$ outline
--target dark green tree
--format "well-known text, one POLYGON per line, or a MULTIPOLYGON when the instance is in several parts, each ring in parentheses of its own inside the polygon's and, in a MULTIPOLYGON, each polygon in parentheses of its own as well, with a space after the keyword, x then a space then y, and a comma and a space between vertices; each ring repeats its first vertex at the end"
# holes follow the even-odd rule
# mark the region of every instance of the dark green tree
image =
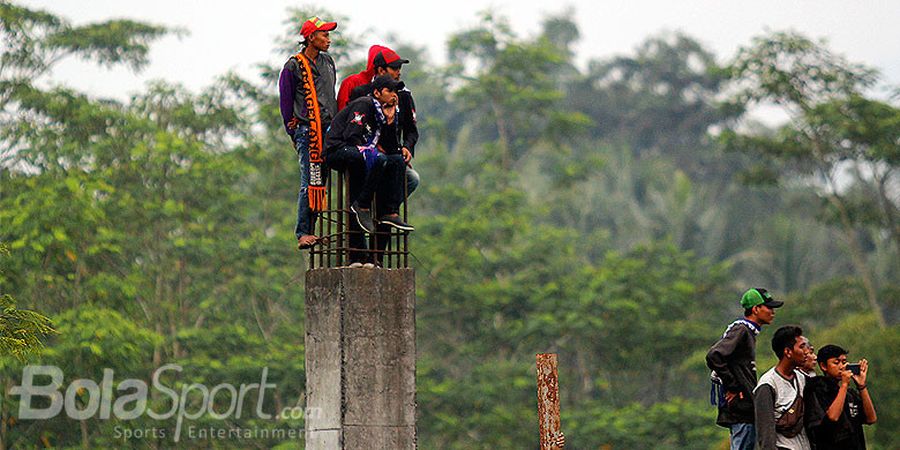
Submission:
MULTIPOLYGON (((893 248, 894 259, 900 251, 900 198, 892 187, 900 181, 897 168, 900 161, 900 109, 892 105, 864 97, 866 90, 878 80, 874 69, 851 63, 832 53, 822 44, 794 33, 775 33, 754 39, 753 45, 740 51, 731 66, 732 75, 741 90, 733 101, 742 104, 771 102, 784 108, 792 121, 772 135, 749 135, 730 130, 723 134, 723 140, 729 148, 740 149, 762 158, 750 172, 752 180, 766 182, 799 182, 811 185, 822 202, 821 219, 838 226, 844 237, 853 266, 865 285, 869 305, 881 326, 887 325, 877 296, 878 282, 870 266, 866 240, 877 244, 882 233, 889 237, 883 244, 893 248)), ((896 266, 891 270, 896 277, 896 266)))
MULTIPOLYGON (((563 107, 563 94, 554 76, 570 65, 569 42, 551 41, 547 33, 531 39, 521 39, 513 33, 506 19, 491 12, 481 14, 479 26, 451 35, 448 45, 449 55, 455 63, 452 69, 454 77, 463 83, 455 95, 464 105, 467 119, 486 126, 486 142, 495 142, 500 166, 508 171, 521 158, 538 139, 558 137, 572 130, 578 130, 590 122, 587 117, 563 107)), ((555 39, 564 36, 556 30, 563 28, 561 18, 546 23, 555 39)), ((567 37, 578 37, 570 33, 567 37)))

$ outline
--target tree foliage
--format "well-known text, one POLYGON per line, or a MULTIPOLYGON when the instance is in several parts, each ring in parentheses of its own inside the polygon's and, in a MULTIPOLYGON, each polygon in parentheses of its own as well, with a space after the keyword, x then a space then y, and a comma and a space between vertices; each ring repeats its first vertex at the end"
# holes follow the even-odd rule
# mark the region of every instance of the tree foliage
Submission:
MULTIPOLYGON (((19 309, 14 298, 0 289, 0 357, 14 357, 21 360, 43 348, 43 338, 56 332, 50 319, 43 315, 34 311, 19 309)), ((9 251, 4 243, 0 242, 0 258, 5 262, 9 255, 9 251)), ((0 281, 4 280, 3 273, 5 265, 0 266, 0 281)))
POLYGON ((756 172, 766 179, 803 180, 812 186, 822 201, 821 218, 827 223, 835 224, 843 231, 851 260, 865 285, 870 306, 881 326, 885 326, 884 314, 877 298, 877 280, 869 267, 860 233, 866 233, 865 239, 879 240, 886 236, 895 257, 900 253, 900 196, 896 188, 900 185, 897 163, 900 158, 900 108, 864 96, 865 89, 873 85, 877 75, 873 69, 847 62, 820 44, 798 35, 787 33, 777 33, 771 36, 755 39, 753 46, 743 49, 735 59, 731 68, 733 75, 744 87, 733 100, 739 103, 769 101, 784 107, 791 116, 791 123, 781 128, 772 136, 759 136, 730 131, 723 135, 723 142, 730 148, 751 152, 762 157, 756 172))
MULTIPOLYGON (((895 448, 898 368, 890 355, 898 336, 898 274, 896 237, 898 116, 896 104, 867 96, 876 73, 831 54, 825 46, 794 34, 776 33, 757 39, 725 68, 699 42, 681 33, 651 36, 630 54, 590 61, 584 71, 573 62, 579 31, 572 10, 546 19, 533 35, 517 36, 504 17, 489 11, 448 39, 449 65, 434 65, 423 50, 397 39, 387 43, 413 62, 404 67, 404 78, 415 94, 422 137, 413 162, 424 182, 410 201, 411 220, 418 228, 410 240, 417 277, 419 443, 424 448, 532 448, 536 441, 534 353, 559 353, 563 428, 570 448, 723 448, 728 431, 715 427, 703 355, 738 311, 737 295, 748 286, 765 286, 787 301, 776 323, 801 323, 817 346, 835 342, 872 361, 871 388, 881 421, 868 432, 872 448, 895 448), (777 129, 743 127, 745 110, 769 100, 789 110, 792 122, 777 129)), ((22 309, 3 296, 2 344, 45 350, 32 356, 64 369, 67 384, 77 377, 102 380, 104 368, 145 381, 164 363, 184 368, 164 378, 176 391, 197 383, 258 383, 263 367, 277 387, 261 404, 268 413, 304 404, 303 256, 296 254, 292 237, 297 180, 295 156, 278 114, 274 67, 261 66, 258 81, 227 73, 198 93, 165 81, 151 82, 126 102, 105 101, 61 85, 51 69, 66 55, 138 69, 147 63, 147 45, 172 29, 126 20, 76 26, 53 14, 3 2, 0 68, 0 239, 11 247, 0 280, 22 309)), ((116 439, 116 427, 175 429, 174 419, 16 421, 17 398, 8 394, 21 375, 22 363, 12 357, 0 359, 0 447, 171 447, 169 438, 116 439)), ((275 45, 285 58, 296 51, 298 24, 315 14, 341 23, 332 53, 345 73, 361 64, 350 58, 366 48, 346 19, 318 8, 289 9, 286 31, 275 45)), ((303 419, 264 419, 254 416, 255 396, 229 426, 275 429, 302 428, 303 419)), ((295 448, 291 441, 196 439, 185 445, 206 448, 295 448)), ((759 370, 774 363, 765 346, 772 329, 760 335, 759 370)), ((222 421, 205 414, 192 424, 221 427, 222 421)), ((185 403, 192 412, 203 406, 201 397, 189 397, 185 403)), ((155 396, 148 406, 166 410, 169 400, 155 396)), ((211 404, 221 412, 228 403, 218 398, 211 404)), ((91 400, 78 391, 79 406, 91 400)))

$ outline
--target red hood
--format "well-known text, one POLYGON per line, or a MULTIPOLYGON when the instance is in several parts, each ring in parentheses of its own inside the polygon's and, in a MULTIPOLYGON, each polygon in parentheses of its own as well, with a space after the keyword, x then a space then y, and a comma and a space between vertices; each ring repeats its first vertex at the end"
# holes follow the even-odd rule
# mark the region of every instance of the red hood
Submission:
POLYGON ((368 79, 373 78, 375 73, 374 66, 374 59, 380 52, 384 51, 393 52, 393 50, 385 46, 377 45, 372 45, 368 52, 368 56, 366 69, 360 73, 364 75, 368 79))

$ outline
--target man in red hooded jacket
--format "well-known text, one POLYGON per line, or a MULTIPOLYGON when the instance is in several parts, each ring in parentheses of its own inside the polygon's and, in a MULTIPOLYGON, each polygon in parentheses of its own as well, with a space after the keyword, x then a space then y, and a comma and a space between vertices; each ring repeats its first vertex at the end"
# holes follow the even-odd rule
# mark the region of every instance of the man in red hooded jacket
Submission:
POLYGON ((346 106, 350 99, 350 95, 354 88, 371 82, 375 75, 375 68, 374 61, 376 56, 384 50, 393 51, 386 47, 379 45, 372 45, 368 52, 367 65, 366 69, 356 74, 350 75, 342 81, 338 92, 337 103, 339 111, 346 106))

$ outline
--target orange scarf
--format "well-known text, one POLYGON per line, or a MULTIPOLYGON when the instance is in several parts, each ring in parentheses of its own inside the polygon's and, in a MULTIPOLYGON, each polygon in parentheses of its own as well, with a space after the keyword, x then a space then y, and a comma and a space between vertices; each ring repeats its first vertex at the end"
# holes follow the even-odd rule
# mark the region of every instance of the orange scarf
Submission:
POLYGON ((309 119, 310 137, 308 148, 309 156, 310 173, 308 191, 309 206, 313 211, 320 212, 327 208, 326 171, 324 164, 323 145, 323 134, 320 109, 313 77, 313 73, 305 56, 302 52, 294 55, 300 64, 300 77, 306 94, 304 99, 306 107, 307 119, 309 119))

